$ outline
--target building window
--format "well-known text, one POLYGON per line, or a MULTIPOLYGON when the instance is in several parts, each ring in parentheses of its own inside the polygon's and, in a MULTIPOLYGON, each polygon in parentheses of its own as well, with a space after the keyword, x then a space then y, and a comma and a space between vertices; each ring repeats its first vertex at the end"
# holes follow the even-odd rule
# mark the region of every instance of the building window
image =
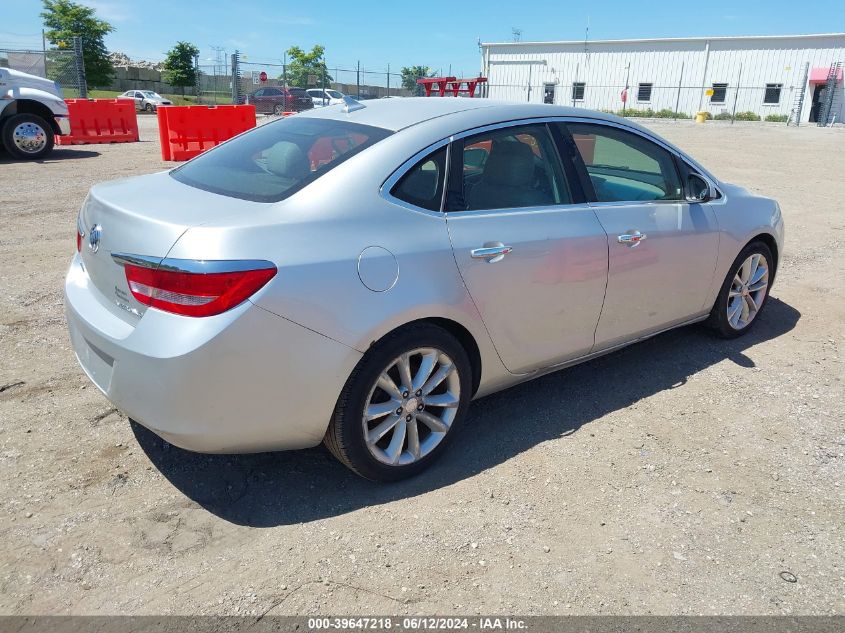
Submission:
POLYGON ((554 104, 555 84, 551 83, 545 83, 544 86, 544 93, 543 102, 546 104, 554 104))
POLYGON ((653 85, 652 83, 641 83, 638 85, 637 102, 649 103, 651 101, 651 97, 653 85))
POLYGON ((777 84, 771 83, 766 85, 763 104, 776 105, 780 103, 782 84, 777 84))
POLYGON ((585 82, 574 82, 572 85, 572 101, 583 101, 585 93, 585 82))
POLYGON ((717 104, 724 104, 726 100, 726 95, 728 84, 726 83, 713 83, 712 86, 713 93, 710 99, 710 103, 717 104))

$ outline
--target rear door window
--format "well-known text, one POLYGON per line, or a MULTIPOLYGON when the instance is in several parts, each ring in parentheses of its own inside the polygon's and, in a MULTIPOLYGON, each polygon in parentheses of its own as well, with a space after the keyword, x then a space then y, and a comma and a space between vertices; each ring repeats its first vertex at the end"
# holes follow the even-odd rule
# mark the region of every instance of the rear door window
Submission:
POLYGON ((329 119, 288 117, 259 127, 235 138, 201 155, 170 172, 173 178, 188 185, 225 196, 261 202, 276 202, 293 194, 357 153, 389 136, 391 132, 385 129, 329 119))
POLYGON ((498 129, 467 138, 463 143, 463 193, 456 198, 450 197, 449 210, 478 210, 549 206, 572 203, 572 197, 563 174, 554 143, 545 124, 535 124, 498 129))

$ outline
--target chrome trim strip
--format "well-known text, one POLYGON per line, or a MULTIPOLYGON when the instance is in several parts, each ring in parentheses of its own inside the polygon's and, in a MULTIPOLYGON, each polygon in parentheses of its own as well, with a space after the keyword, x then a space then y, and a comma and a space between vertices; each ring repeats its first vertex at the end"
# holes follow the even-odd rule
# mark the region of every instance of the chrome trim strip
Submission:
POLYGON ((152 257, 137 255, 122 253, 112 253, 111 257, 115 263, 122 266, 128 264, 140 267, 153 269, 157 268, 162 259, 159 257, 152 257))
POLYGON ((173 272, 181 272, 201 274, 236 272, 251 270, 263 270, 277 267, 274 263, 264 260, 202 260, 167 258, 163 259, 154 257, 122 253, 113 253, 112 258, 117 264, 122 265, 128 264, 146 268, 161 269, 173 272))

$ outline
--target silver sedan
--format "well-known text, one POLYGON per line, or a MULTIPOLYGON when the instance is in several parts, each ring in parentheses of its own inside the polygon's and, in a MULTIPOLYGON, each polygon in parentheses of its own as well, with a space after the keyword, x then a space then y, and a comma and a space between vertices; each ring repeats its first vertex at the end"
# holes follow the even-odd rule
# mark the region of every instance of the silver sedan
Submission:
POLYGON ((482 99, 374 100, 365 106, 347 97, 345 103, 303 113, 254 129, 170 171, 93 186, 78 216, 77 251, 66 278, 66 309, 72 343, 84 371, 118 409, 175 445, 202 452, 244 452, 311 447, 323 441, 338 459, 363 477, 385 481, 408 477, 429 466, 459 434, 471 400, 688 323, 704 322, 724 338, 744 334, 760 319, 782 250, 784 227, 778 203, 721 181, 676 147, 635 123, 602 113, 544 105, 497 103, 482 99))
POLYGON ((117 99, 131 99, 135 101, 137 111, 154 112, 159 106, 168 105, 172 105, 172 101, 163 97, 154 91, 146 90, 130 90, 118 96, 117 99))

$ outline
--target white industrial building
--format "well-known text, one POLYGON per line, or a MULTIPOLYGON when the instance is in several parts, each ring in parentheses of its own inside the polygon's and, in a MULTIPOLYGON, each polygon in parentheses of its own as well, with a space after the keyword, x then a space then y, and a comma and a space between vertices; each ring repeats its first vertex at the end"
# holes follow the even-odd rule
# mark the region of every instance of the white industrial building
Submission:
POLYGON ((751 111, 764 118, 770 115, 788 115, 796 110, 804 87, 801 122, 815 122, 826 115, 826 122, 845 120, 845 87, 842 74, 845 63, 845 33, 825 34, 786 36, 712 37, 621 40, 481 43, 482 73, 489 78, 485 96, 498 99, 552 103, 613 111, 622 110, 624 92, 626 109, 681 112, 691 115, 707 110, 712 116, 751 111))

